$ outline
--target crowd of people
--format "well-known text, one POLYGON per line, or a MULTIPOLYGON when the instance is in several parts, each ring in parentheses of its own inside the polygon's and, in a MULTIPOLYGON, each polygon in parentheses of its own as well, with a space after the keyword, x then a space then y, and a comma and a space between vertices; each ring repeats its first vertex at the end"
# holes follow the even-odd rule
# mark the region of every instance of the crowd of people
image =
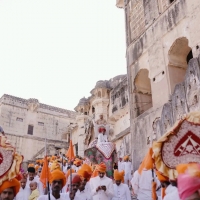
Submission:
MULTIPOLYGON (((126 200, 131 200, 131 194, 128 185, 124 183, 124 179, 125 180, 129 181, 128 177, 130 173, 126 173, 122 170, 123 171, 114 170, 114 175, 113 179, 106 177, 106 167, 105 163, 101 163, 98 165, 94 165, 86 164, 84 160, 77 158, 72 162, 67 163, 67 161, 63 159, 56 155, 43 159, 37 160, 33 163, 29 164, 28 168, 26 173, 22 169, 19 176, 11 181, 7 181, 3 183, 0 187, 0 199, 3 200, 49 200, 49 199, 53 200, 57 199, 62 200, 95 200, 99 199, 106 200, 117 200, 121 199, 126 200), (49 186, 44 187, 45 183, 44 184, 43 175, 49 173, 49 186), (48 163, 48 168, 45 169, 45 159, 46 159, 48 163)), ((123 168, 128 169, 127 166, 131 166, 131 162, 128 160, 128 156, 126 156, 123 163, 121 158, 119 164, 119 169, 123 168)))
POLYGON ((72 162, 68 162, 56 155, 35 161, 35 162, 28 165, 27 173, 21 170, 19 175, 15 178, 9 181, 4 181, 0 187, 0 200, 7 200, 66 200, 131 200, 131 192, 135 195, 138 200, 196 200, 200 199, 199 188, 200 190, 200 166, 194 163, 181 165, 177 166, 177 171, 179 175, 177 180, 171 180, 155 170, 154 163, 152 148, 150 148, 144 159, 141 163, 139 169, 132 173, 132 167, 128 156, 119 159, 118 163, 113 166, 114 174, 113 179, 106 177, 106 167, 105 163, 101 163, 98 165, 93 165, 89 164, 84 160, 77 158, 72 162), (49 185, 44 182, 43 175, 49 173, 48 182, 49 180, 49 185), (45 159, 48 164, 47 168, 45 170, 45 159))
POLYGON ((196 131, 197 124, 197 120, 200 127, 200 113, 192 113, 183 120, 175 125, 170 131, 163 136, 151 146, 140 164, 138 169, 133 172, 133 167, 128 155, 122 158, 119 158, 118 162, 113 164, 113 177, 110 176, 107 169, 106 163, 92 164, 86 159, 74 158, 66 156, 71 155, 70 148, 65 156, 55 155, 42 158, 35 161, 29 164, 26 171, 22 170, 20 166, 23 160, 23 156, 17 154, 12 146, 8 142, 5 135, 0 136, 0 200, 131 200, 133 195, 136 200, 200 200, 200 174, 199 153, 200 143, 193 133, 181 128, 182 124, 190 123, 189 125, 194 126, 196 131), (179 137, 179 128, 182 132, 181 139, 176 141, 178 141, 176 146, 172 146, 169 139, 170 136, 172 141, 179 137), (166 144, 170 144, 168 147, 166 144))

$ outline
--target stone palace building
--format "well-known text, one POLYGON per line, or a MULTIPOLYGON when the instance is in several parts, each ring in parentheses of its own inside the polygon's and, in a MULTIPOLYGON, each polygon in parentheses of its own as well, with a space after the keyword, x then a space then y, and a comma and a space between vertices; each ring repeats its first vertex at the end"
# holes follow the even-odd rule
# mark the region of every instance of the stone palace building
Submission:
POLYGON ((49 154, 60 153, 57 151, 63 149, 64 153, 68 146, 68 141, 66 137, 70 123, 75 123, 76 114, 75 112, 47 105, 41 103, 36 99, 28 99, 28 100, 4 94, 0 99, 0 124, 3 128, 5 133, 9 140, 16 148, 17 152, 24 156, 24 161, 33 160, 38 157, 43 157, 45 152, 45 138, 47 138, 47 150, 49 154))
POLYGON ((192 111, 199 111, 200 99, 200 60, 198 56, 200 52, 200 28, 199 24, 200 12, 200 0, 116 0, 116 7, 124 9, 126 27, 126 43, 127 47, 126 51, 128 82, 130 112, 131 152, 134 169, 137 169, 142 159, 153 140, 155 140, 165 133, 172 125, 186 113, 192 111))
POLYGON ((44 156, 45 152, 45 138, 47 138, 47 153, 52 155, 59 152, 65 153, 69 145, 71 135, 75 154, 84 157, 84 150, 88 148, 90 142, 95 139, 93 120, 98 120, 101 113, 109 128, 109 140, 115 142, 118 153, 121 157, 125 154, 130 154, 131 150, 130 146, 126 145, 130 139, 130 119, 127 75, 121 75, 108 80, 102 81, 98 81, 95 86, 91 91, 91 96, 88 98, 81 98, 74 111, 71 111, 43 104, 36 99, 24 99, 4 94, 0 99, 0 124, 3 128, 8 139, 16 148, 18 152, 24 155, 24 161, 27 162, 44 156))

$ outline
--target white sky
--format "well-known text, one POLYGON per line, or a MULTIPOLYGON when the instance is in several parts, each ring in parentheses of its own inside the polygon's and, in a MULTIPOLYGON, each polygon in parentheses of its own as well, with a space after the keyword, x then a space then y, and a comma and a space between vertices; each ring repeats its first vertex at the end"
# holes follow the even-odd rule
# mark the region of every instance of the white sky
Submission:
POLYGON ((117 75, 126 73, 125 48, 125 38, 124 11, 115 6, 117 0, 0 0, 0 71, 1 77, 0 96, 6 93, 12 95, 24 98, 37 98, 40 102, 51 105, 72 110, 78 103, 79 99, 84 96, 88 97, 93 88, 98 80, 104 80, 109 79, 117 75))

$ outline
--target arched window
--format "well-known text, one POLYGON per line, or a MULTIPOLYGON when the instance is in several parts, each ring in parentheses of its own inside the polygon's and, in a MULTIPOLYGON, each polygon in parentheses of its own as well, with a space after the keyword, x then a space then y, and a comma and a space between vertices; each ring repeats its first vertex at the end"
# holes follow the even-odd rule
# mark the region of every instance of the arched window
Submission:
POLYGON ((137 113, 138 116, 147 110, 152 107, 152 97, 151 84, 149 76, 148 78, 149 72, 147 69, 141 69, 137 74, 134 80, 135 96, 135 110, 137 113))
POLYGON ((174 90, 176 84, 181 83, 184 79, 187 68, 187 67, 189 60, 193 58, 192 50, 191 49, 188 45, 188 40, 186 37, 183 37, 176 39, 174 43, 172 45, 168 53, 169 64, 168 65, 168 70, 169 78, 171 93, 172 94, 174 90))

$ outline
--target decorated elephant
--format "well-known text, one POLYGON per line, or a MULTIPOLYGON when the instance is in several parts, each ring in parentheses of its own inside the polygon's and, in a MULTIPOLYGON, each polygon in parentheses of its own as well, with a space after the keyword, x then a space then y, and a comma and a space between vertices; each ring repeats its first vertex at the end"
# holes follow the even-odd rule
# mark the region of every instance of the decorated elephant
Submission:
POLYGON ((113 178, 113 166, 116 161, 117 163, 117 154, 115 148, 115 144, 111 142, 109 142, 101 143, 97 144, 97 140, 95 140, 89 145, 88 149, 86 149, 84 153, 86 158, 88 158, 92 164, 100 164, 98 163, 104 162, 106 165, 107 169, 106 174, 109 178, 113 178))

